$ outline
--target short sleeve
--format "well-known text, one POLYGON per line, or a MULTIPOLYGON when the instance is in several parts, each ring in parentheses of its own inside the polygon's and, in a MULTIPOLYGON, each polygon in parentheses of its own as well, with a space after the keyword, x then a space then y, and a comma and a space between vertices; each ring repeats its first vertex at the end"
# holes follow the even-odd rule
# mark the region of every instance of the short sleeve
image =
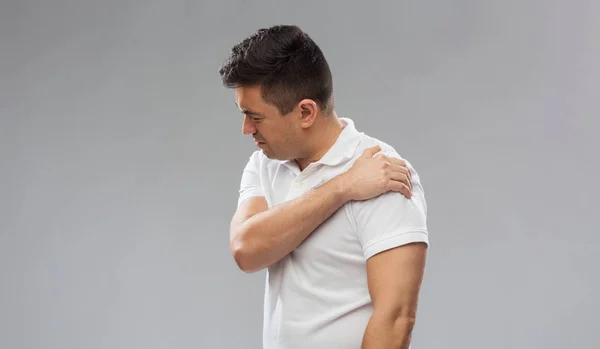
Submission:
POLYGON ((238 207, 246 200, 252 197, 259 196, 265 196, 264 191, 261 184, 260 173, 260 159, 257 153, 255 151, 250 157, 242 173, 239 191, 238 203, 238 207))
POLYGON ((369 200, 352 202, 356 227, 359 239, 362 246, 365 260, 383 251, 411 243, 420 242, 429 245, 427 222, 427 208, 423 189, 419 181, 418 176, 409 164, 411 169, 413 185, 413 196, 409 199, 397 192, 389 192, 369 200))

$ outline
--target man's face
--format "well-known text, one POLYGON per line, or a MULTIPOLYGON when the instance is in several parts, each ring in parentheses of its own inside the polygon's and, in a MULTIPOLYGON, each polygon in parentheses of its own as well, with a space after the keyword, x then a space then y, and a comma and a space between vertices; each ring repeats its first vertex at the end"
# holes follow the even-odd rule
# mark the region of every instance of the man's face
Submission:
POLYGON ((289 160, 297 158, 301 153, 299 137, 300 128, 296 121, 294 112, 283 116, 276 107, 264 101, 261 94, 262 92, 260 87, 237 87, 235 93, 237 105, 244 115, 242 127, 243 134, 252 136, 255 140, 256 144, 268 158, 280 160, 289 160))

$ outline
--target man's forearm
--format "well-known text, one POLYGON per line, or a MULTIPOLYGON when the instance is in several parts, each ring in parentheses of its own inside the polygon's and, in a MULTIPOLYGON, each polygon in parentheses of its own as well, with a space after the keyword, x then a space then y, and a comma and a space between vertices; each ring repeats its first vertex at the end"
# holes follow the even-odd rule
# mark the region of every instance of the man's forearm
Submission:
POLYGON ((408 318, 387 316, 374 313, 369 322, 365 331, 361 349, 409 349, 410 346, 412 330, 414 325, 414 320, 408 318))
POLYGON ((288 254, 305 240, 314 230, 348 201, 347 187, 342 174, 321 186, 314 189, 296 199, 284 203, 250 217, 234 233, 233 245, 236 246, 238 263, 243 270, 250 272, 260 270, 278 261, 288 254))

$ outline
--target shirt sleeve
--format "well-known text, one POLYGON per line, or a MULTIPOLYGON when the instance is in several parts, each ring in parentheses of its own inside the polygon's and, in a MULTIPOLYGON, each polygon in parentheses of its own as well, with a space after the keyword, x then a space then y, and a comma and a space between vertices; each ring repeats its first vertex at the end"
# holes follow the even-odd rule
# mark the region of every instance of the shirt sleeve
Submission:
POLYGON ((250 157, 243 171, 240 184, 238 202, 238 207, 245 201, 251 197, 260 196, 265 196, 264 191, 261 184, 260 171, 260 159, 257 153, 255 151, 250 157))
POLYGON ((420 242, 429 245, 427 222, 427 208, 423 189, 416 171, 408 163, 412 176, 413 194, 410 199, 397 192, 389 192, 368 200, 353 202, 353 209, 358 236, 363 248, 363 256, 367 259, 383 251, 411 243, 420 242))

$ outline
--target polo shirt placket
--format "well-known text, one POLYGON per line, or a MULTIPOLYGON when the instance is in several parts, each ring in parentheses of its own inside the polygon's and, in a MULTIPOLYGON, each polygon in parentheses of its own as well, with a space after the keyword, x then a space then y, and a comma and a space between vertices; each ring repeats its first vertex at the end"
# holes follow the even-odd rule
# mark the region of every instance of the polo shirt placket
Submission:
POLYGON ((285 201, 293 200, 297 198, 305 193, 314 187, 315 178, 317 170, 316 166, 323 166, 315 162, 311 164, 306 168, 300 172, 297 165, 288 163, 285 164, 296 176, 291 182, 285 201))

